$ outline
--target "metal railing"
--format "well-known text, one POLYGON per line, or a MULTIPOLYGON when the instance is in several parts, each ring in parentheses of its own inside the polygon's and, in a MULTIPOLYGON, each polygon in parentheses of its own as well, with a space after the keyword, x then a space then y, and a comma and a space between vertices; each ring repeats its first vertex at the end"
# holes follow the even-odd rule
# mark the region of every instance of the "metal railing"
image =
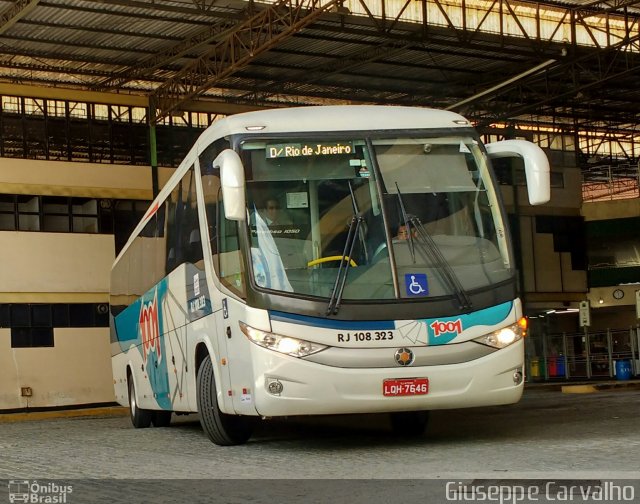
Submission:
POLYGON ((609 378, 625 379, 640 374, 640 326, 626 330, 609 330, 596 332, 547 334, 528 337, 526 344, 526 373, 527 381, 547 381, 577 379, 594 379, 609 378))
POLYGON ((603 166, 598 166, 585 169, 582 173, 582 194, 584 202, 590 202, 636 198, 640 197, 640 166, 631 164, 621 164, 615 166, 611 165, 603 166))

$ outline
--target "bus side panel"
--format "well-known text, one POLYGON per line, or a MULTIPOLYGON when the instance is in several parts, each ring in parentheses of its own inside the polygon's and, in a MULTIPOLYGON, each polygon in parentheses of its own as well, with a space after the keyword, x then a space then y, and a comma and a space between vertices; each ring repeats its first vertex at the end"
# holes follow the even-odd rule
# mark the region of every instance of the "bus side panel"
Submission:
MULTIPOLYGON (((117 387, 122 388, 126 384, 121 384, 122 376, 128 365, 132 371, 137 392, 139 407, 147 409, 158 409, 184 411, 189 410, 186 374, 188 369, 186 339, 186 294, 183 268, 177 268, 172 274, 165 278, 115 317, 114 322, 117 338, 122 354, 114 356, 113 368, 117 387)), ((116 392, 118 396, 123 396, 122 392, 116 392)))
POLYGON ((185 264, 175 269, 168 277, 168 294, 163 298, 160 312, 163 322, 161 341, 164 346, 168 376, 169 394, 173 411, 180 411, 184 412, 191 411, 189 404, 189 395, 190 391, 188 377, 189 367, 189 340, 188 333, 189 321, 187 316, 189 293, 189 283, 185 281, 185 274, 187 279, 191 278, 191 285, 193 281, 193 274, 190 274, 189 264, 185 264))
POLYGON ((254 344, 240 331, 239 321, 244 322, 254 327, 270 331, 270 321, 266 310, 250 308, 244 303, 228 296, 221 301, 226 306, 219 315, 218 319, 222 331, 226 332, 228 326, 231 336, 227 341, 227 348, 231 385, 230 389, 233 400, 233 413, 245 415, 257 415, 255 403, 256 394, 254 372, 254 366, 252 360, 251 348, 254 344))
POLYGON ((188 373, 189 411, 197 412, 197 397, 198 393, 197 382, 197 373, 195 349, 201 343, 206 346, 208 357, 212 362, 216 387, 215 391, 220 409, 223 413, 234 414, 232 399, 229 395, 230 386, 229 367, 226 340, 226 336, 218 337, 222 312, 220 309, 214 313, 199 319, 188 325, 187 336, 190 363, 193 371, 188 373))
POLYGON ((119 351, 114 354, 112 350, 112 357, 111 362, 114 381, 114 390, 116 401, 123 406, 129 406, 127 372, 128 360, 129 356, 125 352, 119 351))

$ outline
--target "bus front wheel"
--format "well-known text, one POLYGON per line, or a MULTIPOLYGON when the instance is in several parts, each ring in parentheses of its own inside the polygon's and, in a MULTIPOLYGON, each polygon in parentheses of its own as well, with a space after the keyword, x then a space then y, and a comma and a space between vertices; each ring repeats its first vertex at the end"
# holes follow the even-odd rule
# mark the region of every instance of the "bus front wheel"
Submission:
POLYGON ((252 434, 253 422, 251 418, 244 416, 229 415, 220 411, 217 400, 213 368, 211 358, 207 356, 203 361, 198 371, 197 378, 197 403, 200 421, 204 431, 212 442, 221 446, 232 446, 246 443, 252 434))
POLYGON ((151 424, 153 412, 152 411, 139 408, 137 403, 135 387, 133 377, 129 375, 128 383, 130 414, 131 422, 135 428, 148 428, 151 424))
POLYGON ((395 434, 409 436, 420 436, 424 434, 428 423, 429 415, 429 411, 412 411, 408 412, 398 412, 390 414, 390 420, 392 429, 395 434))

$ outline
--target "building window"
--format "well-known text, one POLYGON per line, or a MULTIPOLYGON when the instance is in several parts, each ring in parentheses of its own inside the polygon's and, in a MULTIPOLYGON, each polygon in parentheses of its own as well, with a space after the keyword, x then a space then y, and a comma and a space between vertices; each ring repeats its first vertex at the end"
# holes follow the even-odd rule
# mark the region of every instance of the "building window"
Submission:
POLYGON ((0 194, 0 231, 32 231, 116 234, 116 244, 123 246, 135 226, 149 207, 151 201, 115 200, 71 197, 17 195, 0 194))
MULTIPOLYGON (((492 160, 492 163, 496 177, 500 185, 514 185, 514 176, 515 178, 515 185, 522 186, 527 186, 525 169, 522 167, 518 167, 513 171, 508 157, 503 159, 496 159, 492 160)), ((555 188, 564 188, 564 177, 562 172, 552 171, 550 173, 550 187, 555 188)))
POLYGON ((54 347, 53 327, 44 328, 33 327, 31 328, 11 328, 11 348, 50 347, 54 347))
POLYGON ((29 196, 19 195, 17 198, 18 220, 18 230, 23 231, 40 231, 39 204, 39 198, 36 196, 29 196))
POLYGON ((15 197, 12 195, 0 195, 0 230, 15 230, 16 228, 15 201, 14 202, 15 197))
POLYGON ((42 198, 42 230, 50 232, 60 232, 99 233, 98 220, 98 209, 97 200, 93 199, 44 196, 42 198))
POLYGON ((105 303, 96 303, 48 304, 38 303, 30 304, 0 304, 0 327, 11 328, 11 342, 12 348, 32 347, 54 347, 53 332, 54 327, 109 327, 109 306, 105 303))

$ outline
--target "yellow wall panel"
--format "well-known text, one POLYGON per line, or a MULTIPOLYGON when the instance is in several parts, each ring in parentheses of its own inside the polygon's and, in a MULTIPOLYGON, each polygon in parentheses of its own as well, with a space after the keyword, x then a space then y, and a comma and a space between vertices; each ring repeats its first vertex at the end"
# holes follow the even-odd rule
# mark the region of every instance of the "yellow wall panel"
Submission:
POLYGON ((31 407, 45 407, 114 402, 114 397, 109 345, 109 328, 59 328, 54 330, 54 347, 46 348, 11 348, 10 339, 10 329, 0 329, 0 409, 13 409, 31 407), (21 387, 32 387, 33 397, 21 397, 21 387))

